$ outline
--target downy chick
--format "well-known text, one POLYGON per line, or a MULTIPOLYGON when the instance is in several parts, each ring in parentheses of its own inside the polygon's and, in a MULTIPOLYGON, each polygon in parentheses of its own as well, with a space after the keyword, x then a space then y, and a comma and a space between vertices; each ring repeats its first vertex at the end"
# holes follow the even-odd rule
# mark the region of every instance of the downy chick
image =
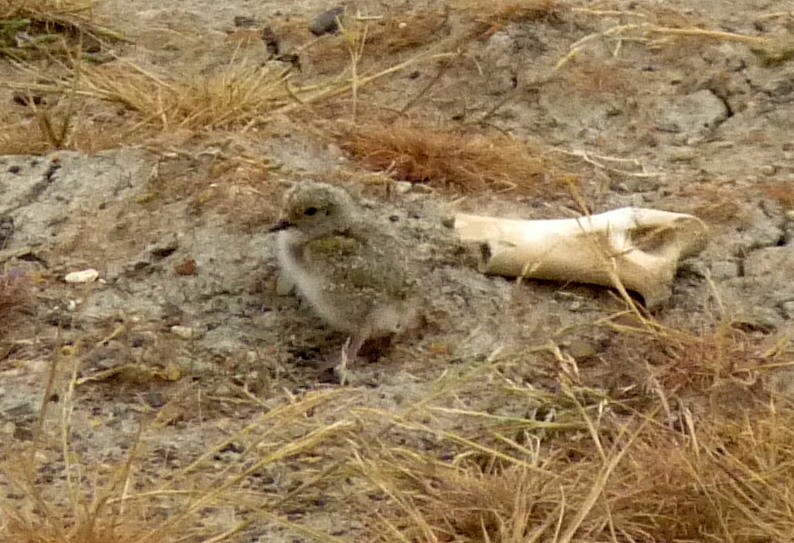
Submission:
POLYGON ((367 339, 397 334, 416 324, 418 313, 415 285, 404 251, 397 240, 369 218, 345 190, 328 184, 313 182, 303 182, 290 189, 285 197, 284 217, 272 230, 279 230, 278 256, 282 274, 294 284, 299 294, 329 326, 350 335, 343 352, 339 371, 344 373, 347 360, 353 361, 367 339))

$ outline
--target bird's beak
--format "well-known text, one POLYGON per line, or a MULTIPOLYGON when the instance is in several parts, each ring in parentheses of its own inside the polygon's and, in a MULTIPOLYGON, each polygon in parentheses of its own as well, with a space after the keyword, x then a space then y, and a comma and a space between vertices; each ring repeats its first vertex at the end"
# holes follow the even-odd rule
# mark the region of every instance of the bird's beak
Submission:
POLYGON ((285 230, 290 228, 295 225, 287 219, 280 219, 276 224, 269 228, 268 232, 275 232, 285 230))

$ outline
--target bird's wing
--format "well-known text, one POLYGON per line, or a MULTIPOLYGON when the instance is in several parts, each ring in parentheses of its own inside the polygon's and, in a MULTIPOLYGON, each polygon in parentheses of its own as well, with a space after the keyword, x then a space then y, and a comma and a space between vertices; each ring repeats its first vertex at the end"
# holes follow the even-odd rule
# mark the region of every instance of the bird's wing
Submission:
POLYGON ((367 236, 357 236, 349 234, 338 234, 311 241, 306 245, 303 257, 308 268, 325 277, 328 290, 347 290, 374 297, 387 296, 393 298, 404 297, 407 284, 405 264, 400 260, 403 256, 388 239, 371 231, 367 236))

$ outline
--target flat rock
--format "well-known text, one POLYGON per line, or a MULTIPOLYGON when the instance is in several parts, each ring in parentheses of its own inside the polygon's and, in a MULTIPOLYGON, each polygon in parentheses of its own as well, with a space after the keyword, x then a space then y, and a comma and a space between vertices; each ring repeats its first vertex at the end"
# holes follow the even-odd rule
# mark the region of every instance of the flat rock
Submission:
POLYGON ((659 127, 663 130, 692 136, 696 136, 709 131, 724 121, 728 116, 728 110, 723 101, 710 91, 705 89, 685 96, 671 103, 668 108, 663 109, 659 121, 659 127))

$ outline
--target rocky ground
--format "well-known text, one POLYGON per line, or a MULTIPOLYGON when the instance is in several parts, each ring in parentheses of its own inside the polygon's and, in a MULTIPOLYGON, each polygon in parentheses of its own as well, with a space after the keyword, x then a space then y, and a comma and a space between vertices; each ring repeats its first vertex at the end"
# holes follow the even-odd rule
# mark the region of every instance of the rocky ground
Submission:
MULTIPOLYGON (((647 386, 655 349, 601 324, 627 306, 608 288, 484 277, 441 220, 456 210, 525 218, 575 217, 583 200, 593 213, 630 205, 694 214, 708 223, 712 236, 706 251, 683 263, 670 300, 652 316, 664 325, 704 334, 727 323, 760 353, 776 348, 775 369, 763 375, 764 390, 790 394, 794 311, 794 63, 758 39, 791 39, 794 20, 787 1, 611 2, 496 2, 493 12, 464 2, 411 1, 390 5, 363 0, 346 6, 347 33, 316 38, 307 30, 316 17, 332 7, 325 2, 163 2, 106 0, 95 7, 92 15, 129 39, 102 44, 103 68, 111 74, 132 65, 155 78, 193 80, 240 65, 290 73, 294 88, 343 89, 302 104, 300 96, 246 122, 197 126, 164 110, 154 116, 118 101, 41 91, 36 76, 0 59, 2 77, 19 83, 0 88, 5 128, 0 164, 0 279, 24 287, 30 296, 3 326, 0 348, 0 425, 4 458, 17 458, 35 448, 34 483, 52 504, 68 504, 75 479, 89 496, 101 493, 91 485, 122 470, 125 494, 159 492, 143 516, 161 527, 195 517, 185 532, 197 542, 223 532, 233 541, 372 540, 377 519, 368 515, 384 498, 354 475, 352 435, 371 437, 373 444, 392 435, 401 447, 453 455, 458 448, 443 444, 443 434, 469 423, 446 412, 421 421, 437 433, 420 439, 382 424, 389 416, 405 432, 420 405, 526 419, 537 406, 489 387, 492 375, 468 398, 449 393, 450 379, 473 375, 498 360, 510 382, 558 393, 559 359, 574 360, 588 387, 616 394, 647 386), (396 341, 356 368, 356 384, 343 388, 321 367, 345 342, 279 286, 273 234, 266 228, 277 219, 281 192, 307 178, 343 184, 365 201, 428 262, 426 329, 396 341), (468 188, 452 178, 406 184, 398 166, 375 172, 346 135, 393 123, 397 115, 427 136, 443 129, 519 141, 548 167, 535 186, 468 188), (58 149, 31 138, 42 118, 18 92, 39 92, 54 117, 77 99, 73 137, 58 149), (97 269, 97 281, 73 284, 63 280, 69 272, 97 269), (182 503, 166 494, 175 488, 210 497, 182 503), (133 473, 119 468, 138 443, 133 473), (354 67, 362 81, 360 88, 343 87, 354 67), (725 33, 680 36, 675 28, 725 33), (573 198, 563 179, 574 179, 581 199, 573 198)), ((696 413, 726 389, 723 405, 733 406, 759 390, 728 378, 707 389, 677 395, 696 413)), ((1 480, 8 500, 35 517, 41 507, 26 502, 7 477, 1 480)), ((36 59, 31 65, 54 72, 64 67, 51 59, 36 59)), ((498 160, 509 164, 515 156, 507 151, 498 160)))

